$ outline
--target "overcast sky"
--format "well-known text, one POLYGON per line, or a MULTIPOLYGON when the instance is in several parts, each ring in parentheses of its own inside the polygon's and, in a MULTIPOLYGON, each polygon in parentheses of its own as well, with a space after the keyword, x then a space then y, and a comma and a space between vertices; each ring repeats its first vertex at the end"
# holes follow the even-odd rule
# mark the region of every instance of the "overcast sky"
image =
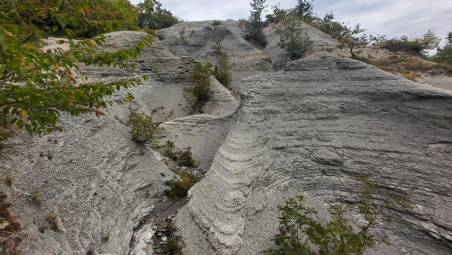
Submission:
MULTIPOLYGON (((372 34, 382 34, 390 36, 398 36, 402 35, 413 36, 419 36, 425 33, 430 28, 441 36, 445 36, 447 32, 452 31, 452 0, 315 0, 315 12, 321 16, 332 11, 335 13, 336 18, 350 25, 359 23, 372 34)), ((211 20, 216 19, 221 20, 246 18, 249 14, 249 0, 160 0, 164 7, 170 10, 177 16, 182 19, 187 21, 200 20, 211 20)), ((297 0, 266 0, 269 7, 279 3, 282 8, 292 7, 296 5, 297 0)), ((137 4, 140 0, 131 0, 137 4)))

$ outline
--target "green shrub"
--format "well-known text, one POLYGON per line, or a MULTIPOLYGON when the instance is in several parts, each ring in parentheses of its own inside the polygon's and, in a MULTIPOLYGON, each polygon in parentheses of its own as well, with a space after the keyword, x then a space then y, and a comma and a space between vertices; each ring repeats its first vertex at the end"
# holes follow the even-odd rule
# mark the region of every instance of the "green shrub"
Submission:
POLYGON ((196 64, 192 73, 191 78, 194 84, 190 88, 186 89, 186 95, 189 102, 191 102, 192 106, 194 110, 199 111, 210 98, 211 94, 210 79, 212 64, 203 64, 199 63, 196 64))
POLYGON ((304 197, 300 196, 295 199, 289 199, 284 206, 280 207, 281 214, 279 231, 274 240, 275 248, 266 251, 265 254, 272 255, 312 255, 316 254, 327 255, 335 254, 340 255, 353 255, 363 254, 365 250, 376 245, 380 240, 375 236, 370 233, 371 228, 376 226, 376 218, 373 210, 368 207, 363 207, 361 211, 366 217, 367 223, 356 232, 344 217, 344 212, 342 208, 338 206, 332 207, 330 211, 332 218, 329 223, 323 224, 319 221, 317 213, 314 209, 304 206, 304 197))
POLYGON ((213 21, 211 25, 214 27, 220 26, 222 23, 221 21, 216 20, 214 21, 213 21))
POLYGON ((347 32, 347 28, 343 23, 336 21, 333 13, 332 13, 325 15, 323 19, 319 19, 313 23, 315 23, 314 27, 315 26, 318 27, 321 31, 333 37, 334 38, 339 38, 346 30, 347 32))
POLYGON ((293 13, 284 18, 281 24, 277 31, 280 36, 280 46, 287 50, 291 59, 294 60, 299 58, 303 56, 312 46, 312 42, 302 26, 302 23, 298 16, 293 13))
POLYGON ((359 24, 354 27, 355 28, 351 28, 345 27, 345 28, 339 36, 338 38, 339 44, 338 48, 348 48, 352 58, 356 59, 357 57, 354 51, 356 48, 365 46, 369 43, 367 35, 362 33, 366 30, 362 29, 361 28, 359 24))
POLYGON ((441 63, 448 64, 452 65, 452 32, 448 34, 447 40, 447 44, 442 49, 438 49, 437 55, 434 58, 434 60, 441 63))
POLYGON ((186 197, 189 190, 198 182, 198 178, 191 173, 187 171, 183 171, 180 175, 172 180, 171 180, 164 183, 169 187, 164 193, 167 197, 173 200, 180 198, 186 197))
POLYGON ((298 16, 306 20, 308 20, 312 18, 313 17, 314 1, 315 0, 310 1, 306 0, 298 0, 297 6, 296 6, 294 10, 298 16))
MULTIPOLYGON (((64 52, 60 49, 43 51, 42 39, 54 34, 60 34, 67 37, 87 36, 123 27, 132 20, 133 8, 130 13, 122 9, 131 7, 123 1, 91 0, 74 1, 69 5, 67 1, 0 1, 0 127, 7 128, 13 125, 20 129, 24 129, 31 133, 45 133, 61 129, 60 122, 60 112, 67 112, 76 116, 85 113, 104 114, 99 110, 117 102, 121 104, 122 100, 106 100, 105 96, 110 96, 120 89, 134 86, 141 82, 141 78, 118 80, 107 82, 78 83, 75 72, 81 64, 126 67, 128 60, 136 58, 152 38, 146 37, 134 47, 130 49, 111 52, 100 51, 98 47, 104 45, 106 40, 104 36, 76 41, 69 40, 69 50, 64 52)), ((66 43, 60 40, 59 44, 66 43)))
POLYGON ((266 6, 265 4, 266 0, 250 0, 251 10, 251 14, 248 21, 245 24, 245 39, 253 43, 259 47, 264 48, 267 44, 266 38, 262 30, 264 25, 262 21, 262 13, 266 6))
POLYGON ((272 7, 273 13, 266 16, 266 20, 269 24, 270 23, 276 24, 280 22, 288 15, 289 11, 280 8, 279 5, 276 5, 272 7))
POLYGON ((231 88, 232 79, 232 75, 231 71, 232 65, 229 60, 229 58, 225 53, 221 53, 219 57, 218 63, 215 67, 213 71, 213 74, 218 81, 227 88, 231 88))
POLYGON ((433 50, 437 48, 441 40, 430 30, 421 38, 409 39, 408 37, 404 36, 387 40, 382 40, 377 43, 377 46, 393 51, 402 51, 414 53, 419 54, 425 54, 429 50, 433 50))
POLYGON ((168 141, 165 145, 160 148, 161 153, 165 156, 172 160, 180 167, 196 167, 197 165, 196 161, 193 159, 191 149, 190 147, 180 150, 176 148, 174 142, 170 141, 168 141))
POLYGON ((138 17, 139 23, 142 28, 148 28, 152 29, 157 30, 169 27, 179 22, 178 18, 173 15, 169 10, 164 9, 159 1, 155 0, 146 0, 142 3, 138 4, 138 17))
POLYGON ((157 146, 158 144, 156 140, 156 136, 163 131, 157 125, 153 123, 151 116, 146 115, 132 111, 130 115, 129 122, 131 126, 131 134, 133 139, 138 143, 148 143, 153 146, 157 146))

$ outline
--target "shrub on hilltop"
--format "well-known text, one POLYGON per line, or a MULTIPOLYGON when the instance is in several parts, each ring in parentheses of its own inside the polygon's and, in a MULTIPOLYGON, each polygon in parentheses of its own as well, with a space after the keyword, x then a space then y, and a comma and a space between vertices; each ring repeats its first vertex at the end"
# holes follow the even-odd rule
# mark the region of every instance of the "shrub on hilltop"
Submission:
POLYGON ((280 36, 280 46, 287 50, 291 59, 294 60, 304 56, 307 51, 311 48, 312 42, 309 37, 302 25, 300 18, 294 13, 288 15, 281 21, 280 26, 277 31, 280 36))

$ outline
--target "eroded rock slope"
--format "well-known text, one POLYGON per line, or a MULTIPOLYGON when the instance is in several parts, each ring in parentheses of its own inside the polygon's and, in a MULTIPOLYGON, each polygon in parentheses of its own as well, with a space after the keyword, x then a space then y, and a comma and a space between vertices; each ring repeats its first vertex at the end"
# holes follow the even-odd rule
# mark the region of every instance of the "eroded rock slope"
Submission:
MULTIPOLYGON (((333 201, 352 206, 357 203, 364 187, 355 177, 366 177, 378 183, 381 188, 396 195, 408 194, 413 208, 390 208, 398 220, 381 226, 389 237, 390 244, 378 246, 371 254, 450 254, 452 250, 452 185, 452 92, 438 89, 405 80, 358 61, 334 57, 310 57, 289 64, 283 71, 255 76, 242 80, 240 87, 243 98, 238 120, 217 154, 207 177, 190 191, 190 203, 177 215, 177 223, 186 244, 185 254, 259 254, 270 246, 278 225, 278 206, 288 198, 303 193, 320 205, 333 201)), ((388 198, 382 194, 375 199, 383 204, 388 198)))

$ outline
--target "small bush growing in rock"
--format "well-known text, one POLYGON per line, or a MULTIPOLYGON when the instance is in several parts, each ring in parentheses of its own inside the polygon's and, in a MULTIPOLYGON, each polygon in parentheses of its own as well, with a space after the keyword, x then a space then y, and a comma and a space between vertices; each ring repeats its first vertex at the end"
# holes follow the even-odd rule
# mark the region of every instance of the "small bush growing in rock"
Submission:
POLYGON ((301 20, 293 13, 284 18, 281 23, 281 27, 277 31, 280 36, 280 46, 286 49, 289 54, 290 58, 293 60, 297 59, 303 56, 312 46, 312 42, 302 26, 301 20))
POLYGON ((232 79, 232 75, 231 71, 232 65, 229 60, 229 58, 225 53, 221 53, 219 56, 218 63, 215 67, 213 71, 213 74, 218 81, 227 88, 230 88, 231 86, 232 79))
POLYGON ((186 96, 188 97, 188 101, 193 105, 194 110, 199 111, 206 102, 210 99, 211 93, 210 81, 211 69, 212 68, 211 64, 202 64, 198 63, 195 67, 192 73, 191 78, 193 82, 193 86, 187 89, 186 90, 186 96))
POLYGON ((170 255, 181 255, 182 253, 183 244, 182 239, 179 235, 175 234, 177 233, 177 229, 172 219, 166 219, 165 222, 165 233, 167 237, 167 242, 164 244, 163 249, 163 254, 170 255))
POLYGON ((196 167, 197 164, 195 160, 193 159, 191 149, 189 146, 188 148, 181 150, 177 149, 173 141, 168 141, 165 145, 161 147, 161 153, 172 160, 180 167, 196 167))
POLYGON ((284 206, 280 207, 281 214, 280 221, 280 229, 274 240, 276 248, 266 251, 265 254, 272 255, 296 255, 333 254, 342 255, 363 254, 367 248, 372 247, 378 243, 378 238, 370 233, 370 229, 376 225, 376 220, 374 216, 373 211, 366 207, 361 210, 366 217, 367 222, 357 233, 344 217, 344 212, 342 208, 337 206, 330 209, 332 217, 331 221, 326 224, 322 224, 317 217, 317 213, 314 209, 304 206, 304 196, 300 196, 295 199, 289 199, 284 206))
POLYGON ((186 197, 188 192, 198 181, 197 177, 196 177, 191 173, 187 171, 183 171, 178 177, 164 183, 169 187, 164 193, 167 197, 173 200, 180 198, 186 197))
POLYGON ((162 131, 157 125, 153 123, 151 115, 150 116, 132 111, 130 115, 129 122, 131 126, 131 134, 133 139, 138 143, 148 143, 154 146, 158 145, 156 140, 156 136, 162 131))
POLYGON ((356 59, 356 55, 354 50, 357 48, 366 46, 369 42, 368 37, 364 32, 365 30, 361 28, 359 24, 352 28, 346 27, 345 28, 341 33, 338 38, 339 44, 338 48, 348 48, 352 58, 356 59))

